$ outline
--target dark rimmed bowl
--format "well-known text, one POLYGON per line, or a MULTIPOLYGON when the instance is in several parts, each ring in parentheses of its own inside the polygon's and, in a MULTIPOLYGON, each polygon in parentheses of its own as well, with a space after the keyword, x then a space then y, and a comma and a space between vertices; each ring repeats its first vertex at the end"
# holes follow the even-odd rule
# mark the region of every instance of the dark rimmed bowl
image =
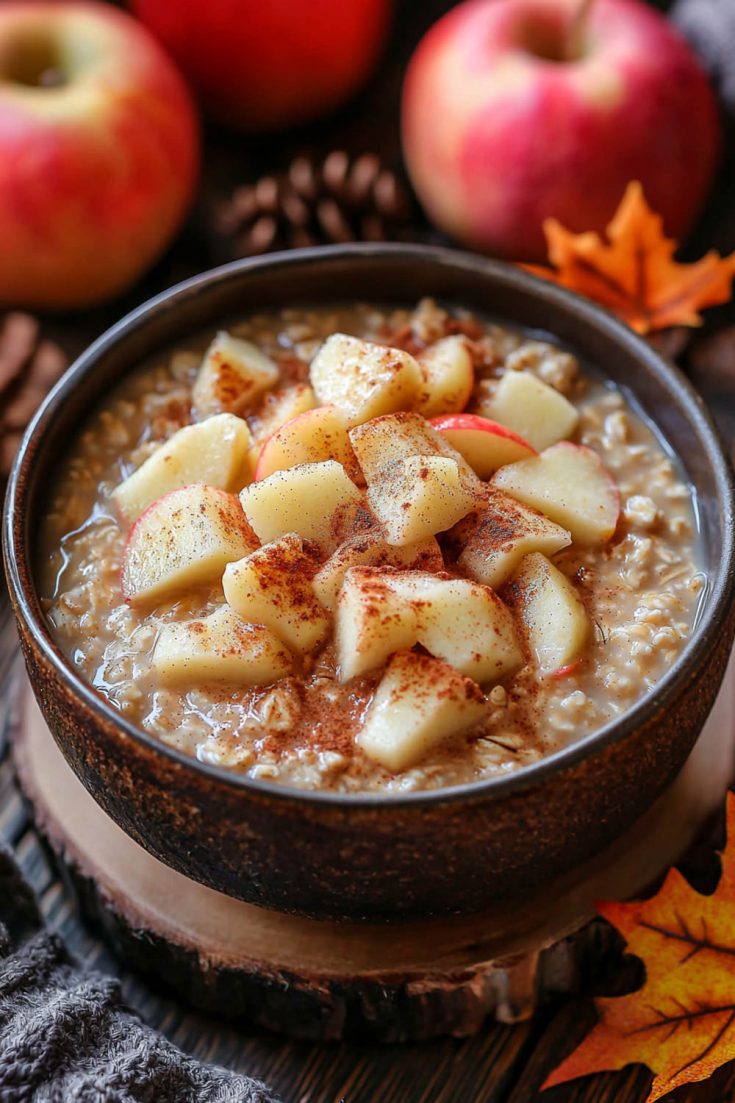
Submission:
POLYGON ((102 336, 73 366, 50 395, 27 431, 10 479, 4 530, 7 573, 29 676, 41 709, 65 757, 97 801, 138 842, 178 871, 226 893, 260 905, 317 917, 384 919, 476 911, 541 884, 598 851, 638 817, 670 783, 687 756, 716 698, 735 633, 733 523, 733 488, 730 469, 706 409, 686 379, 622 324, 587 302, 512 267, 448 250, 380 245, 301 251, 232 264, 188 281, 139 308, 102 336), (361 299, 407 304, 425 295, 484 311, 516 325, 549 331, 632 393, 678 454, 698 497, 708 592, 696 630, 686 648, 653 691, 623 717, 569 747, 513 775, 450 789, 395 797, 351 796, 293 791, 197 762, 133 726, 81 679, 51 638, 34 585, 35 542, 45 497, 67 443, 110 385, 148 356, 236 314, 287 305, 361 299))

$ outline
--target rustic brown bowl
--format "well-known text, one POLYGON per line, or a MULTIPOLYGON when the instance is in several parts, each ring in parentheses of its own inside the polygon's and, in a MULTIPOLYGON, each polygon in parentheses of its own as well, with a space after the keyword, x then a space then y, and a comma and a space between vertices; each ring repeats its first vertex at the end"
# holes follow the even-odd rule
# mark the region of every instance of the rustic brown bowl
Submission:
POLYGON ((445 913, 469 913, 538 885, 597 852, 637 818, 669 784, 686 758, 717 695, 735 632, 733 521, 733 488, 730 470, 707 410, 686 379, 622 324, 589 303, 510 266, 447 250, 397 246, 344 246, 239 262, 188 281, 139 308, 100 338, 56 386, 26 434, 10 480, 4 529, 7 571, 27 668, 41 709, 68 762, 103 808, 137 841, 176 870, 228 894, 263 906, 318 917, 385 919, 445 913), (409 304, 426 295, 483 311, 526 328, 548 330, 629 391, 675 449, 697 493, 708 591, 692 639, 656 687, 622 718, 516 774, 444 790, 388 797, 293 791, 200 763, 136 728, 82 680, 52 638, 39 603, 33 574, 37 534, 48 490, 67 444, 109 386, 150 354, 253 309, 357 299, 409 304))

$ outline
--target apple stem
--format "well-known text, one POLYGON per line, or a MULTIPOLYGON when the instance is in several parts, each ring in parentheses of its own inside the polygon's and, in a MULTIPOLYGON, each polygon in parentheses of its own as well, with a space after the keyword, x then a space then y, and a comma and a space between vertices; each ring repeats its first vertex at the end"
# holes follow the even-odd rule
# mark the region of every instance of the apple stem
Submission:
POLYGON ((568 27, 564 52, 564 60, 569 61, 577 60, 582 55, 584 34, 594 0, 579 0, 568 27))

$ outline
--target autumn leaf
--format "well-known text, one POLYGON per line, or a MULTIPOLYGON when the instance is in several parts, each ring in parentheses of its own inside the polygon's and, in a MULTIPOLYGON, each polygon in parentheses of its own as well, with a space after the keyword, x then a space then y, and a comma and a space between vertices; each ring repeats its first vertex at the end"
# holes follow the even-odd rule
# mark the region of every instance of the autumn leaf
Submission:
POLYGON ((729 794, 727 805, 728 846, 723 855, 721 876, 715 893, 707 897, 696 892, 676 869, 671 870, 657 895, 643 902, 599 904, 598 911, 625 937, 628 950, 643 960, 647 976, 642 988, 627 996, 595 1000, 600 1020, 578 1048, 545 1080, 544 1089, 590 1073, 621 1069, 631 1063, 644 1063, 656 1074, 646 1103, 656 1100, 682 1085, 709 1078, 718 1067, 735 1058, 735 795, 729 794))
POLYGON ((595 232, 576 234, 566 230, 556 219, 547 219, 544 224, 551 267, 527 266, 528 270, 591 299, 615 313, 640 334, 675 326, 697 326, 702 323, 700 309, 729 301, 735 272, 735 253, 724 259, 713 250, 693 264, 680 264, 673 259, 678 243, 664 236, 661 218, 647 205, 640 183, 631 181, 613 219, 606 229, 607 243, 595 232))

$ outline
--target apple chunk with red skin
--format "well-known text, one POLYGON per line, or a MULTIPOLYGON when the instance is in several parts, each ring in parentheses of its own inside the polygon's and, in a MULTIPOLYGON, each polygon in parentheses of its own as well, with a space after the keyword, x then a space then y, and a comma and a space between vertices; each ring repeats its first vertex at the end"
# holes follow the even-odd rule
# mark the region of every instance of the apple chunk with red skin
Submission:
POLYGON ((402 411, 397 413, 382 416, 350 429, 349 434, 352 445, 366 479, 369 483, 378 481, 387 465, 393 461, 409 459, 418 456, 441 456, 452 460, 456 463, 463 486, 471 493, 481 493, 484 487, 474 471, 457 449, 421 415, 415 412, 402 411))
POLYGON ((152 665, 163 685, 194 686, 212 682, 247 687, 269 684, 291 673, 292 655, 266 626, 244 622, 227 604, 206 617, 189 621, 168 623, 161 626, 152 657, 152 665))
POLYGON ((486 585, 497 589, 507 580, 525 555, 535 551, 551 556, 571 544, 572 538, 569 531, 556 524, 540 513, 525 506, 509 495, 491 485, 487 487, 484 506, 460 522, 451 535, 463 546, 457 562, 459 566, 469 576, 486 585))
POLYGON ((616 484, 592 448, 561 441, 534 458, 501 468, 493 478, 493 485, 532 509, 536 509, 570 532, 574 542, 593 546, 605 544, 614 534, 620 511, 620 495, 616 484))
POLYGON ((524 558, 504 590, 504 596, 516 613, 524 629, 541 674, 560 674, 582 656, 590 639, 591 623, 581 600, 570 580, 541 553, 532 553, 524 558))
POLYGON ((198 586, 218 581, 226 565, 257 547, 257 540, 248 524, 237 497, 210 486, 196 484, 174 490, 154 502, 138 519, 130 531, 123 554, 121 581, 123 596, 132 605, 151 604, 198 586))
POLYGON ((472 414, 453 414, 431 419, 431 426, 443 435, 452 447, 458 451, 481 479, 487 479, 502 466, 528 458, 537 454, 536 450, 522 437, 509 428, 494 421, 472 414))
POLYGON ((112 501, 121 517, 128 523, 134 522, 146 508, 163 495, 175 489, 198 482, 227 491, 238 491, 250 480, 251 474, 248 455, 251 443, 247 422, 231 414, 220 414, 194 425, 185 426, 176 432, 145 460, 142 465, 118 486, 111 494, 112 501))
POLYGON ((126 289, 159 257, 180 226, 195 192, 199 159, 199 138, 196 112, 184 81, 153 37, 125 13, 108 4, 4 0, 0 10, 0 301, 44 308, 79 308, 111 298, 126 289))
POLYGON ((605 230, 630 180, 641 180, 646 196, 672 236, 682 240, 705 200, 717 161, 720 133, 716 101, 703 68, 673 24, 646 4, 630 0, 598 0, 586 6, 586 17, 577 22, 584 5, 568 0, 474 0, 454 6, 422 39, 409 65, 402 95, 402 137, 404 158, 418 197, 436 226, 474 248, 516 260, 547 261, 543 221, 552 216, 574 232, 605 230))
POLYGON ((309 383, 296 383, 283 388, 278 388, 265 394, 256 414, 251 418, 249 423, 254 440, 260 446, 282 426, 291 420, 317 406, 316 397, 309 383))
POLYGON ((255 481, 268 477, 276 471, 286 469, 300 464, 334 460, 341 464, 352 479, 361 478, 361 473, 349 439, 345 418, 336 406, 320 406, 299 415, 278 428, 266 441, 260 453, 255 471, 255 481))
POLYGON ((392 657, 374 695, 355 743, 367 757, 395 773, 411 768, 445 740, 468 730, 481 723, 487 714, 489 707, 479 686, 449 664, 428 656, 403 650, 392 657))

